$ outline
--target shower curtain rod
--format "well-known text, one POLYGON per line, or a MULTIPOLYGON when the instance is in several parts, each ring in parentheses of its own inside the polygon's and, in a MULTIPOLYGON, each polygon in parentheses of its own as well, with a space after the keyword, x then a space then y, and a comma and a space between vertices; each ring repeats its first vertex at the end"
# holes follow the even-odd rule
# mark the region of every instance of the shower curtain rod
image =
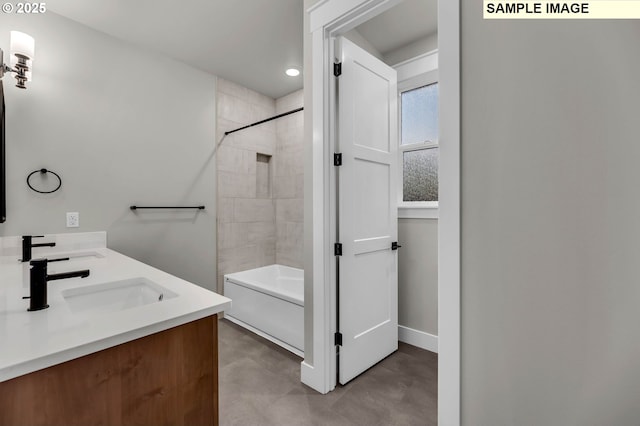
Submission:
POLYGON ((256 122, 237 129, 225 132, 224 134, 225 136, 241 130, 271 121, 291 114, 301 111, 305 108, 301 107, 275 116, 256 122))

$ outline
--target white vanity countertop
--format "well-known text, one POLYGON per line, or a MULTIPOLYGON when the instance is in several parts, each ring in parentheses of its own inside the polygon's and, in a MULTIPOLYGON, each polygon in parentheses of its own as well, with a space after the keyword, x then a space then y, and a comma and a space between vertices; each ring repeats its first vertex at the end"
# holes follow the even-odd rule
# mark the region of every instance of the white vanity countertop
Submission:
MULTIPOLYGON (((29 263, 20 263, 12 250, 5 250, 0 257, 0 382, 92 353, 221 312, 232 306, 230 299, 200 287, 104 247, 95 247, 82 246, 82 250, 68 250, 68 246, 59 250, 46 250, 48 258, 62 257, 55 252, 68 254, 93 252, 103 257, 87 256, 49 264, 49 274, 89 269, 91 275, 86 278, 73 278, 48 282, 48 309, 28 313, 29 300, 21 297, 29 294, 29 263), (179 295, 159 302, 111 313, 72 313, 62 295, 62 290, 140 277, 144 277, 179 295)), ((44 257, 39 249, 34 248, 34 258, 44 257)))

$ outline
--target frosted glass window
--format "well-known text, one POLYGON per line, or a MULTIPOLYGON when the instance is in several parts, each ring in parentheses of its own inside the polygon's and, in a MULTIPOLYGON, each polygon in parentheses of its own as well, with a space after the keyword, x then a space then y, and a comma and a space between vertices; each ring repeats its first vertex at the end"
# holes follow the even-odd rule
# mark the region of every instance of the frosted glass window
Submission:
POLYGON ((439 148, 435 147, 411 151, 405 151, 403 154, 403 201, 438 201, 438 170, 439 148))
POLYGON ((438 84, 434 83, 429 85, 401 93, 401 145, 428 142, 438 142, 438 84))

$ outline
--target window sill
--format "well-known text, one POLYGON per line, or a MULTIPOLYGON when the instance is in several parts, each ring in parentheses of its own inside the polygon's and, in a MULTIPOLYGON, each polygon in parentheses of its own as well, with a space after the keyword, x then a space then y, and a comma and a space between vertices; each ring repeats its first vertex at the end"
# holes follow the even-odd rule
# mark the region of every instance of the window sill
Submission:
POLYGON ((437 206, 398 206, 398 219, 439 219, 439 210, 437 206))

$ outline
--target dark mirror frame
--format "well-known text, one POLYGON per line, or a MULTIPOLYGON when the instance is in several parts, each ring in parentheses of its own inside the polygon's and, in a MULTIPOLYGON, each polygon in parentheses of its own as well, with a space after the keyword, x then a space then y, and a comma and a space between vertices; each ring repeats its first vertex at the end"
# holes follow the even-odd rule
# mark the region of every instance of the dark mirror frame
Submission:
POLYGON ((6 220, 6 167, 5 144, 5 108, 3 86, 2 81, 0 81, 0 223, 4 223, 6 220))

